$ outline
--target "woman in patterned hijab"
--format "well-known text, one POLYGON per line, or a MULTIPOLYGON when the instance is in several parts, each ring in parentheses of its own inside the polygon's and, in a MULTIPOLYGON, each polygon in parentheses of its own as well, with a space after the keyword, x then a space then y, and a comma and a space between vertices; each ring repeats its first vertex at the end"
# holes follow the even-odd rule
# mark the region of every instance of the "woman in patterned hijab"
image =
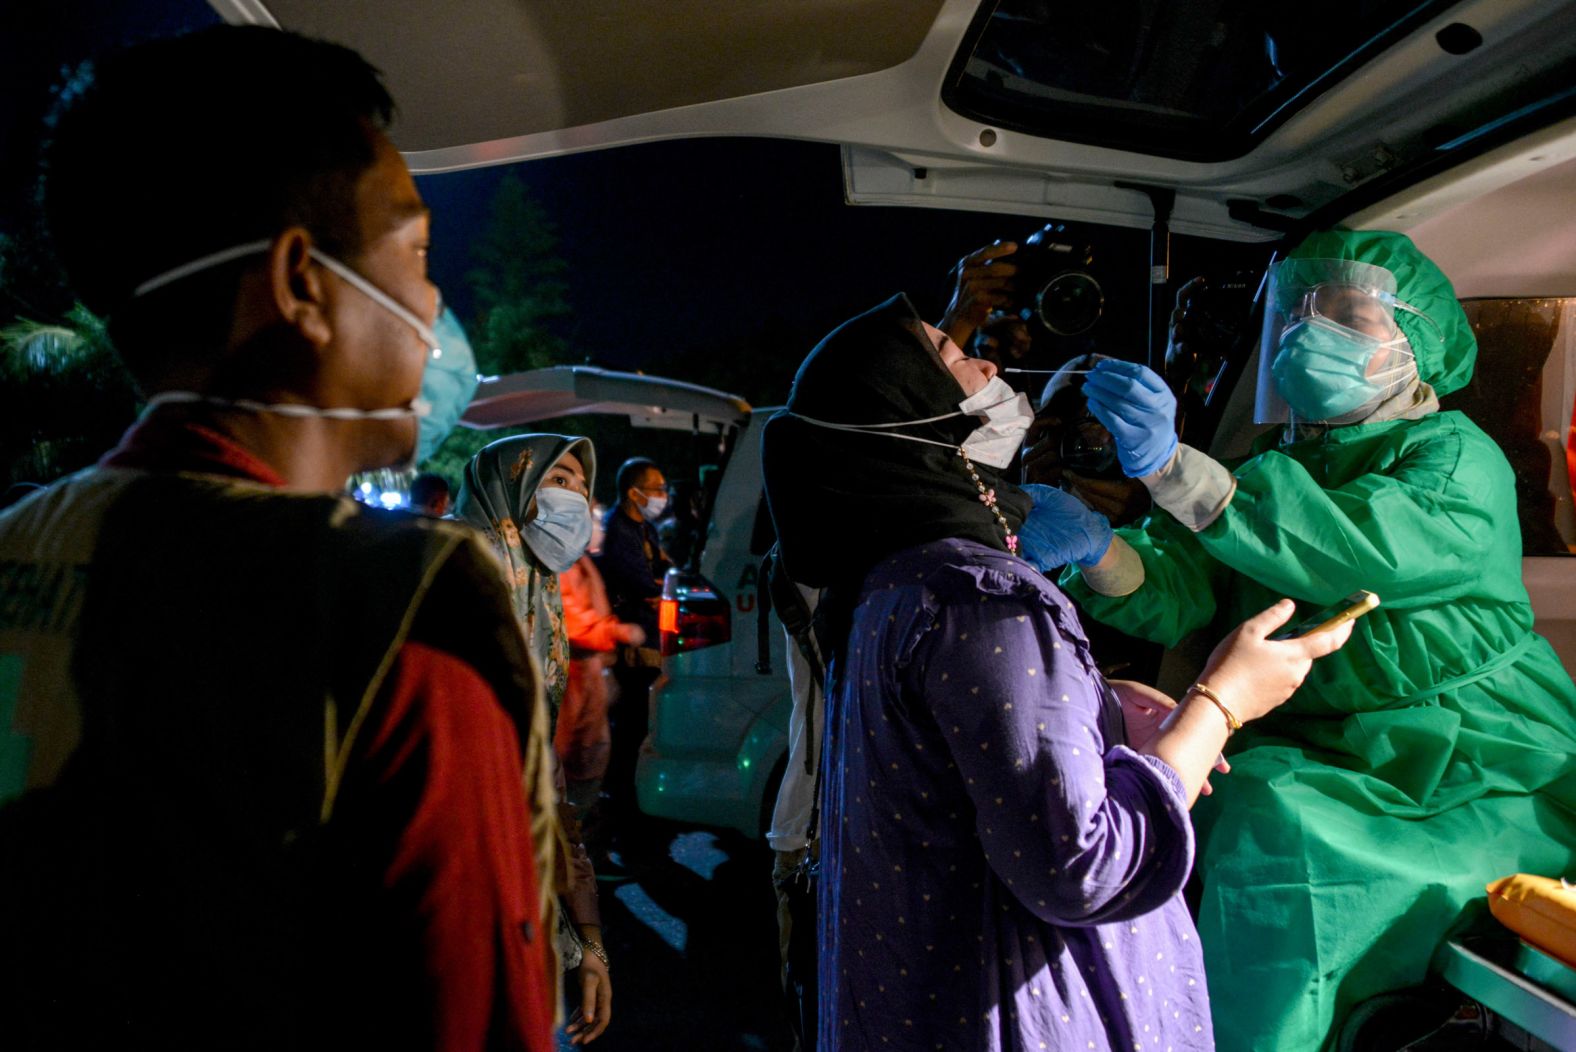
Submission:
POLYGON ((539 665, 546 704, 532 726, 526 784, 534 786, 532 766, 540 755, 548 761, 535 777, 546 777, 560 805, 552 828, 532 829, 538 852, 538 871, 552 871, 570 923, 560 923, 556 945, 565 970, 576 970, 582 1002, 567 1031, 582 1044, 600 1035, 610 1019, 610 987, 601 935, 594 874, 573 813, 563 803, 563 784, 550 750, 568 672, 570 656, 558 576, 582 555, 592 536, 589 500, 595 469, 594 447, 586 438, 548 434, 527 434, 501 439, 481 449, 468 464, 456 504, 456 516, 483 531, 500 559, 515 611, 530 650, 539 665))
MULTIPOLYGON (((549 549, 551 537, 531 528, 538 518, 538 494, 543 488, 567 488, 587 497, 594 482, 595 454, 590 440, 566 435, 528 434, 501 439, 480 450, 468 464, 456 504, 456 517, 484 531, 505 566, 514 608, 534 656, 540 662, 550 712, 555 720, 567 678, 569 651, 557 574, 548 564, 559 552, 549 549)), ((590 535, 588 506, 586 542, 590 535)))

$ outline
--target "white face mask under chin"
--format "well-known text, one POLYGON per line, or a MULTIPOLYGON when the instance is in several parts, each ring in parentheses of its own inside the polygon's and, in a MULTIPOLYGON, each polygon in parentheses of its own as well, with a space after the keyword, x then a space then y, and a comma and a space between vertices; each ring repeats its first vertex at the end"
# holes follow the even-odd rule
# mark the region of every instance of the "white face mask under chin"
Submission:
POLYGON ((964 452, 971 460, 999 469, 1007 468, 1020 449, 1033 419, 1033 414, 1026 394, 1015 392, 998 376, 992 378, 983 388, 960 403, 960 412, 971 415, 985 415, 986 422, 969 434, 961 444, 964 452))
MULTIPOLYGON (((340 420, 378 420, 419 419, 430 414, 431 406, 419 396, 404 405, 369 410, 351 407, 322 407, 298 403, 272 403, 246 399, 231 399, 189 391, 164 391, 148 399, 145 413, 169 404, 194 404, 300 418, 322 418, 340 420)), ((413 329, 435 359, 442 352, 434 331, 411 311, 347 265, 315 248, 308 248, 311 257, 413 329)), ((265 252, 271 247, 271 241, 257 241, 240 245, 205 256, 159 275, 139 285, 133 292, 133 298, 145 295, 174 282, 234 260, 265 252)))

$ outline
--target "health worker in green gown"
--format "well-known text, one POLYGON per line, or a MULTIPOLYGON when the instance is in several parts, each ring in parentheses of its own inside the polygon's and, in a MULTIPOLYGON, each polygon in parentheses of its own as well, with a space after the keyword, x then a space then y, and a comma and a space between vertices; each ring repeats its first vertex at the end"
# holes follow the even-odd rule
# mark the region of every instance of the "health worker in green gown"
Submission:
POLYGON ((1196 807, 1202 899, 1199 924, 1221 1050, 1329 1049, 1354 1004, 1424 982, 1432 955, 1449 933, 1480 916, 1487 881, 1513 873, 1570 874, 1576 842, 1576 690, 1548 642, 1532 631, 1533 614, 1524 587, 1512 470, 1496 444, 1460 412, 1440 410, 1438 398, 1469 383, 1478 349, 1446 276, 1403 235, 1335 230, 1314 234, 1272 270, 1258 387, 1258 422, 1281 424, 1232 467, 1176 441, 1173 398, 1158 375, 1132 363, 1103 361, 1085 383, 1092 411, 1114 436, 1124 472, 1145 482, 1157 509, 1135 528, 1120 531, 1096 564, 1068 568, 1061 584, 1096 619, 1168 646, 1218 620, 1233 624, 1286 594, 1307 613, 1362 589, 1378 593, 1383 604, 1358 622, 1348 645, 1317 664, 1288 704, 1232 739, 1231 770, 1196 807))

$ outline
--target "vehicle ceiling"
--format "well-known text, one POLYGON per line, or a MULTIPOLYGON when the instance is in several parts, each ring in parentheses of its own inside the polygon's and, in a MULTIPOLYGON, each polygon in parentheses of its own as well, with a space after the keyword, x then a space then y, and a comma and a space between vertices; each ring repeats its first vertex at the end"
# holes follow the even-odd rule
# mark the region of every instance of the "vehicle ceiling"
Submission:
POLYGON ((1350 226, 1404 231, 1449 274, 1459 298, 1576 296, 1576 119, 1476 159, 1448 175, 1419 184, 1379 204, 1347 217, 1350 226))
MULTIPOLYGON (((1031 134, 965 117, 942 101, 949 79, 995 5, 974 0, 731 0, 726 5, 696 0, 446 0, 209 0, 228 21, 279 25, 353 45, 383 70, 400 109, 393 136, 416 172, 452 170, 668 138, 751 135, 835 142, 843 146, 845 196, 850 202, 998 211, 1144 228, 1153 220, 1149 186, 1175 190, 1174 232, 1242 240, 1270 240, 1312 218, 1387 217, 1432 238, 1429 218, 1463 206, 1444 175, 1433 178, 1434 193, 1418 194, 1399 175, 1431 164, 1464 141, 1463 155, 1494 144, 1484 126, 1508 112, 1525 111, 1511 132, 1564 129, 1513 164, 1473 168, 1472 196, 1481 196, 1544 165, 1555 172, 1509 193, 1560 198, 1576 153, 1576 125, 1559 122, 1576 110, 1576 4, 1566 0, 1471 0, 1422 6, 1434 14, 1336 83, 1305 92, 1291 112, 1241 156, 1199 161, 1031 134), (1382 206, 1398 191, 1412 209, 1402 220, 1382 206), (1482 42, 1451 54, 1463 25, 1482 42)), ((1526 234, 1554 242, 1546 224, 1528 220, 1526 234)))
POLYGON ((727 0, 573 0, 332 0, 214 0, 212 6, 230 21, 264 22, 354 46, 383 72, 399 105, 396 139, 401 149, 419 158, 433 156, 435 167, 463 167, 612 143, 618 135, 605 136, 606 124, 625 118, 860 76, 899 65, 914 55, 930 29, 943 0, 727 0))

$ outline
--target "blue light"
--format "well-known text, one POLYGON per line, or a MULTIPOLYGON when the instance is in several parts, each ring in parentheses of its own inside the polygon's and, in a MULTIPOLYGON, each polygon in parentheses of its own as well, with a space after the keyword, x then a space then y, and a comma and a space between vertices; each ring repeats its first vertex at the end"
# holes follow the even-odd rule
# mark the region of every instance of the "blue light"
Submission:
POLYGON ((620 886, 614 891, 614 895, 628 911, 632 918, 639 921, 678 954, 683 954, 686 950, 688 929, 685 922, 669 913, 656 903, 646 891, 638 885, 633 883, 620 886))

